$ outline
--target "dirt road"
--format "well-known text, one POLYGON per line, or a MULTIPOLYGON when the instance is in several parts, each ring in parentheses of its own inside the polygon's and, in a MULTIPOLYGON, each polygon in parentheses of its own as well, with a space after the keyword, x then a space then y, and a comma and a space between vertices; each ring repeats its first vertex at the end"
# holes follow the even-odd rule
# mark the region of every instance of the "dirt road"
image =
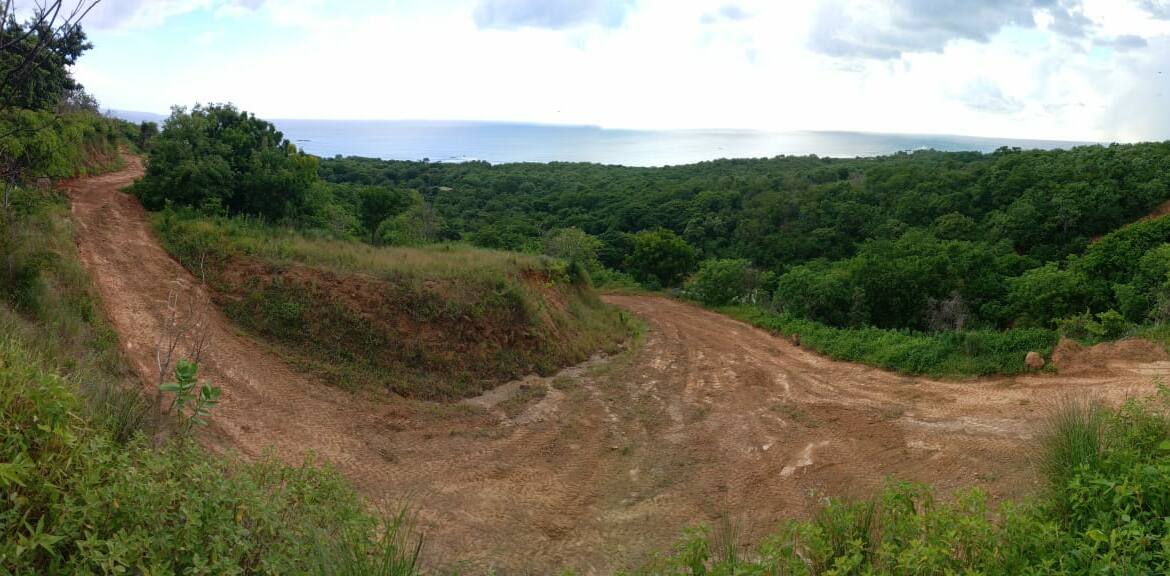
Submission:
MULTIPOLYGON (((211 338, 200 373, 225 389, 204 440, 212 449, 254 457, 269 447, 289 462, 298 462, 310 451, 335 464, 373 504, 389 512, 409 502, 426 534, 425 561, 432 566, 463 565, 463 573, 548 573, 568 565, 583 573, 605 573, 669 546, 684 527, 730 517, 743 526, 746 542, 768 531, 781 519, 805 514, 821 495, 866 495, 890 476, 934 483, 944 491, 977 484, 999 498, 1030 491, 1029 442, 1050 407, 1069 394, 1100 396, 1114 401, 1151 390, 1153 376, 1170 373, 1170 363, 1128 361, 1102 367, 1091 377, 1042 376, 982 381, 936 382, 825 359, 737 321, 672 300, 650 296, 608 296, 606 300, 642 316, 650 327, 643 341, 618 357, 594 360, 554 377, 510 384, 455 406, 415 402, 378 394, 350 395, 297 373, 212 311, 208 321, 211 338), (506 410, 521 385, 547 387, 544 399, 506 410)), ((167 318, 165 302, 172 285, 181 286, 188 297, 199 297, 196 281, 160 247, 138 202, 118 190, 142 173, 134 159, 127 170, 70 184, 79 248, 124 347, 146 383, 155 383, 155 344, 167 318)))

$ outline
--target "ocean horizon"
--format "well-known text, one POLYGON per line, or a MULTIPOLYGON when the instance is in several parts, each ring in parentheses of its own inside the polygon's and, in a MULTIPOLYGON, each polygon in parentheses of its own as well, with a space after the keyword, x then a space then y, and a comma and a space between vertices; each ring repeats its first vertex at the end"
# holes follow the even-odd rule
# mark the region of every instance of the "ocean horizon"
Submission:
MULTIPOLYGON (((358 156, 395 160, 446 162, 485 161, 493 164, 523 162, 579 162, 646 167, 684 164, 721 159, 812 155, 844 158, 878 156, 918 150, 991 152, 1003 146, 1027 149, 1053 149, 1098 144, 1093 142, 963 136, 829 131, 774 132, 747 130, 630 130, 584 126, 462 121, 272 119, 273 124, 291 141, 304 151, 321 157, 358 156)), ((160 121, 166 117, 147 113, 111 111, 115 115, 131 121, 160 121)))

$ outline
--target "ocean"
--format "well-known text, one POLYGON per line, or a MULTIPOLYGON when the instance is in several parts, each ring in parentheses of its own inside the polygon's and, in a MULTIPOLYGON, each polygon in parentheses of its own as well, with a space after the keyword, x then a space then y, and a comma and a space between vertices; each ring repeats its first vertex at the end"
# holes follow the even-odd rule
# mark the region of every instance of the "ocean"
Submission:
MULTIPOLYGON (((1043 140, 1029 140, 942 135, 922 135, 845 132, 771 132, 744 130, 686 130, 664 131, 606 129, 595 127, 483 122, 400 121, 272 120, 288 139, 307 152, 324 157, 339 155, 442 162, 481 160, 492 163, 565 161, 640 166, 677 165, 724 158, 756 158, 783 155, 812 155, 835 157, 875 156, 922 149, 989 152, 1003 146, 1037 149, 1065 148, 1090 143, 1043 140)), ((117 115, 133 121, 158 120, 158 115, 113 111, 117 115)))

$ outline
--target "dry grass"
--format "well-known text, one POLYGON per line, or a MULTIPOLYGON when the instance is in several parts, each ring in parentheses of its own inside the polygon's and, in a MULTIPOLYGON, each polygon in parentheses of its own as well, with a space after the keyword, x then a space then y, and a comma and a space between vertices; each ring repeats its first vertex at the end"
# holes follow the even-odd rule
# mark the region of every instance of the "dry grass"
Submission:
POLYGON ((170 225, 183 228, 181 234, 203 244, 195 249, 237 252, 275 263, 297 263, 324 268, 339 273, 362 273, 393 280, 493 280, 505 275, 517 275, 528 270, 542 270, 556 267, 559 263, 547 257, 486 249, 459 244, 444 244, 422 247, 377 247, 356 241, 308 237, 291 230, 264 226, 244 219, 193 219, 169 220, 166 214, 157 216, 157 224, 165 231, 170 225))

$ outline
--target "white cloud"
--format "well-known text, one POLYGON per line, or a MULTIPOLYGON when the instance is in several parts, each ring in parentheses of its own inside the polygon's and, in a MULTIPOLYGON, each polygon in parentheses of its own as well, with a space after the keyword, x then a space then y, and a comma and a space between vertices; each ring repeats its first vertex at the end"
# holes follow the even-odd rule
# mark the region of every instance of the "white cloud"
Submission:
POLYGON ((1170 138, 1170 122, 1147 129, 1119 118, 1121 102, 1150 107, 1158 102, 1142 97, 1154 83, 1146 72, 1167 52, 1170 22, 1153 17, 1146 5, 1108 0, 1033 0, 1029 3, 944 1, 903 0, 887 3, 865 0, 714 1, 640 0, 635 4, 605 0, 560 2, 554 9, 537 3, 494 0, 396 1, 369 10, 345 9, 319 0, 258 4, 212 0, 173 3, 171 9, 134 13, 130 21, 157 22, 184 6, 210 11, 255 10, 278 32, 272 42, 237 50, 238 40, 214 30, 200 30, 207 53, 179 58, 126 89, 117 71, 92 67, 84 57, 77 73, 111 107, 162 111, 170 104, 229 100, 266 117, 473 119, 585 124, 632 128, 722 128, 863 130, 1091 140, 1145 136, 1158 131, 1170 138), (493 14, 485 26, 484 6, 507 11, 493 14), (605 15, 616 6, 622 9, 620 21, 605 15))

